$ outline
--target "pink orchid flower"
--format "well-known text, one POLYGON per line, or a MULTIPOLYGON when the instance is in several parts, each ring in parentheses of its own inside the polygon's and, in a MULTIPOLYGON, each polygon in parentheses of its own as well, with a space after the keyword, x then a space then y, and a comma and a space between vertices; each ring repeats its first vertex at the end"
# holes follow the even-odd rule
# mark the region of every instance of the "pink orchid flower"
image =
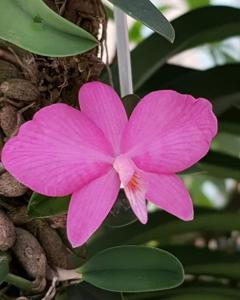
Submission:
POLYGON ((193 165, 207 153, 211 142, 217 131, 217 121, 212 111, 212 107, 209 101, 201 98, 196 99, 189 95, 183 95, 171 90, 165 90, 153 92, 144 97, 136 107, 128 121, 124 107, 119 97, 112 88, 99 82, 86 83, 80 90, 79 97, 81 112, 65 104, 54 104, 46 107, 37 112, 32 120, 22 125, 17 136, 7 142, 2 152, 2 161, 6 169, 21 182, 36 192, 49 196, 62 196, 72 194, 67 219, 67 231, 68 237, 73 247, 82 245, 99 227, 107 216, 116 201, 120 187, 123 187, 132 209, 137 217, 144 225, 147 221, 147 212, 146 199, 162 209, 185 221, 193 220, 193 208, 191 199, 188 192, 181 181, 175 174, 193 165))

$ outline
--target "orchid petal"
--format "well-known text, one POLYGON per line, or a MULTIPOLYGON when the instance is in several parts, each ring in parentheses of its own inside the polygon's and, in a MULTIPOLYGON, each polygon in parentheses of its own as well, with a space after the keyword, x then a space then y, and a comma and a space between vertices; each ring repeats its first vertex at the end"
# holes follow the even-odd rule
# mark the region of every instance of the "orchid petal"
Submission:
POLYGON ((189 95, 183 95, 173 91, 157 91, 150 94, 143 98, 133 112, 122 138, 122 152, 132 157, 138 168, 142 169, 146 171, 161 173, 174 173, 179 172, 191 166, 203 157, 208 152, 212 138, 216 135, 217 129, 217 121, 212 111, 212 107, 209 101, 201 98, 196 99, 189 95))
POLYGON ((9 140, 5 145, 2 152, 2 161, 4 166, 17 180, 33 190, 39 193, 51 196, 62 196, 72 193, 91 180, 105 173, 108 169, 111 162, 111 145, 108 143, 100 129, 95 126, 86 116, 79 111, 64 104, 55 104, 46 107, 37 112, 32 120, 22 125, 17 136, 9 140))
POLYGON ((128 121, 126 112, 122 103, 119 97, 115 91, 110 87, 102 83, 98 82, 91 82, 86 84, 80 89, 79 96, 79 100, 81 111, 85 114, 102 130, 106 137, 111 143, 114 150, 115 154, 119 154, 120 150, 120 140, 124 129, 128 121))
POLYGON ((130 204, 131 208, 136 216, 142 224, 146 224, 148 219, 147 210, 146 199, 146 190, 141 187, 140 187, 136 189, 132 189, 127 186, 124 190, 127 198, 130 204))
POLYGON ((116 172, 111 169, 108 173, 103 176, 96 179, 85 186, 81 189, 73 194, 70 204, 67 220, 67 231, 68 237, 73 247, 80 246, 85 243, 88 239, 100 226, 110 211, 113 205, 117 198, 120 187, 120 181, 118 176, 116 172))
POLYGON ((123 155, 119 155, 113 162, 113 167, 118 174, 122 185, 124 189, 127 198, 133 211, 142 224, 146 224, 147 220, 147 210, 145 197, 146 193, 146 185, 144 180, 143 173, 136 166, 132 160, 127 157, 123 155))
POLYGON ((148 190, 146 196, 147 200, 148 200, 169 213, 183 220, 188 221, 193 220, 193 207, 191 199, 189 194, 187 190, 181 180, 175 175, 162 175, 151 173, 145 173, 145 177, 148 182, 148 190))

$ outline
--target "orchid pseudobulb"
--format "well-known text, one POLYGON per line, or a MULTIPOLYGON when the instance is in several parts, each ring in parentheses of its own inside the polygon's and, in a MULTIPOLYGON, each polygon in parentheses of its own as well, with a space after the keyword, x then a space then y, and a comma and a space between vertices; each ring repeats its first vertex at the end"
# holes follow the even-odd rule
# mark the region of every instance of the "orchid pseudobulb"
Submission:
POLYGON ((193 219, 193 206, 188 192, 181 181, 175 174, 188 168, 197 162, 208 152, 211 142, 217 131, 217 121, 209 101, 201 98, 196 99, 189 95, 183 95, 171 90, 166 90, 153 92, 144 97, 136 107, 128 120, 123 104, 114 90, 108 86, 99 82, 86 83, 80 90, 79 97, 81 111, 64 104, 54 104, 46 107, 37 112, 32 120, 21 126, 18 134, 7 142, 2 152, 2 161, 5 168, 22 183, 36 192, 50 196, 61 196, 72 194, 67 219, 67 231, 68 237, 73 247, 82 245, 101 225, 116 201, 120 187, 123 187, 132 209, 139 220, 145 224, 147 220, 147 212, 146 199, 167 212, 187 221, 193 219))

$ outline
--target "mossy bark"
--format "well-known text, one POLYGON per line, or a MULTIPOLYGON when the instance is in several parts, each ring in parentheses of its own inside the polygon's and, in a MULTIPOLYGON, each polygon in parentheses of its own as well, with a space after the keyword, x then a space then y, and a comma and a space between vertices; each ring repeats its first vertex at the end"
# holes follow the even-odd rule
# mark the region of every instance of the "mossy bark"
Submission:
MULTIPOLYGON (((106 22, 106 15, 101 0, 44 0, 50 7, 65 18, 75 23, 94 35, 99 41, 99 45, 94 49, 81 55, 62 58, 54 58, 39 56, 21 49, 0 39, 0 151, 6 141, 16 134, 20 125, 31 118, 35 112, 45 106, 53 103, 64 102, 77 107, 77 93, 81 85, 86 82, 98 79, 104 66, 102 61, 103 43, 105 38, 106 22)), ((73 253, 65 239, 64 228, 54 225, 57 220, 31 220, 26 213, 26 207, 32 192, 20 184, 9 174, 0 163, 0 222, 1 230, 0 239, 1 251, 8 251, 10 258, 10 272, 35 283, 32 293, 45 293, 48 286, 48 272, 54 275, 54 267, 69 268, 69 256, 73 253), (39 287, 35 285, 41 278, 39 287)), ((23 295, 20 290, 9 288, 6 293, 16 298, 23 295)), ((65 216, 59 217, 65 221, 65 216)))

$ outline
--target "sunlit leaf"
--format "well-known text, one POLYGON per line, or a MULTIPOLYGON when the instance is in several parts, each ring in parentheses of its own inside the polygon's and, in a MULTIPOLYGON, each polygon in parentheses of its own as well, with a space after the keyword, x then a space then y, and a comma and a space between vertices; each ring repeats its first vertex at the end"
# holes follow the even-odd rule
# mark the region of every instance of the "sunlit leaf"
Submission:
POLYGON ((171 24, 157 8, 148 0, 130 0, 132 1, 126 0, 108 0, 113 4, 119 7, 129 15, 134 18, 138 20, 168 40, 168 41, 173 42, 175 37, 175 33, 173 28, 171 24))
POLYGON ((187 3, 190 9, 195 9, 202 6, 208 6, 210 4, 210 0, 186 0, 187 3))
POLYGON ((83 53, 98 45, 96 39, 90 34, 81 28, 60 16, 52 10, 41 0, 0 0, 0 38, 1 38, 18 46, 37 54, 49 56, 68 56, 83 53))

